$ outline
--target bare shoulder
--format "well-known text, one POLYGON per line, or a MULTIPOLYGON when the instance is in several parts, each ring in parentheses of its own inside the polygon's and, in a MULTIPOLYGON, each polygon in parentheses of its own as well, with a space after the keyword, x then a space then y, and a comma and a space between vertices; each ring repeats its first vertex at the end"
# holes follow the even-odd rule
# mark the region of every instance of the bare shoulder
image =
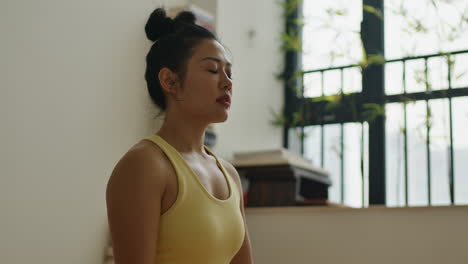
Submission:
POLYGON ((141 140, 130 148, 119 160, 113 170, 110 178, 109 183, 116 180, 123 181, 128 181, 143 180, 147 183, 151 183, 160 185, 165 183, 164 175, 168 175, 165 172, 168 168, 167 158, 159 147, 152 143, 145 140, 141 140))
POLYGON ((106 186, 106 196, 109 203, 113 203, 120 202, 123 197, 136 196, 147 201, 151 200, 155 200, 159 203, 163 197, 172 169, 167 157, 157 145, 145 140, 141 140, 130 148, 120 159, 113 169, 106 186))
POLYGON ((159 220, 161 211, 161 200, 165 191, 167 174, 167 164, 161 151, 148 143, 140 141, 127 151, 117 163, 109 179, 106 190, 106 200, 109 226, 111 233, 114 253, 115 263, 142 263, 147 264, 156 262, 155 250, 158 237, 159 220))

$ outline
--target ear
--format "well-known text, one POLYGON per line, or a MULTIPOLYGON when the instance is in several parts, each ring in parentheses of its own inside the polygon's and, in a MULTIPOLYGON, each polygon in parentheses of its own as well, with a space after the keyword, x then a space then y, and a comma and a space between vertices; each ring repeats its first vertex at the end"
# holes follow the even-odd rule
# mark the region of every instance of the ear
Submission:
POLYGON ((177 87, 179 79, 177 74, 168 68, 164 67, 159 71, 158 76, 161 86, 164 91, 168 93, 175 94, 177 90, 177 87))

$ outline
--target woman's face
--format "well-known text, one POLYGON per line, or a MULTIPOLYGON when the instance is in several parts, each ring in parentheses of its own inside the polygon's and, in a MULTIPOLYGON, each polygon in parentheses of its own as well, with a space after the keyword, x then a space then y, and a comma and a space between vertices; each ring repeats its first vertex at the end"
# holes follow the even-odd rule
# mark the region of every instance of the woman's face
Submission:
POLYGON ((217 98, 228 95, 230 100, 232 94, 231 63, 228 59, 224 48, 220 43, 214 40, 204 39, 195 47, 193 55, 188 61, 182 88, 178 90, 177 99, 182 101, 174 102, 184 114, 201 121, 206 121, 210 123, 216 123, 223 122, 227 119, 230 106, 227 102, 217 98))

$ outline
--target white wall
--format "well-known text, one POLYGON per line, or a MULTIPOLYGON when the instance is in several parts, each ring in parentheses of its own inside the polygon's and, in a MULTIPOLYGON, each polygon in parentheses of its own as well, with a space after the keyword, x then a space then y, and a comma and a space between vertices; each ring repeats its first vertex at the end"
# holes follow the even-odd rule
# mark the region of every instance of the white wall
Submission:
POLYGON ((145 57, 150 45, 144 33, 144 23, 151 12, 161 1, 126 1, 120 0, 94 1, 90 0, 72 1, 43 0, 39 1, 7 0, 0 3, 1 21, 1 76, 0 80, 1 100, 0 215, 0 263, 11 264, 40 263, 65 264, 102 263, 108 232, 105 205, 105 185, 115 163, 129 147, 142 137, 153 132, 151 116, 156 113, 148 98, 144 79, 145 57))
POLYGON ((186 0, 189 2, 205 10, 211 14, 216 17, 217 9, 217 0, 190 0, 192 1, 186 0))
POLYGON ((235 1, 218 1, 217 16, 217 32, 222 43, 232 51, 233 59, 233 76, 234 80, 232 104, 228 120, 215 126, 218 136, 217 144, 214 149, 221 156, 227 159, 232 159, 233 152, 259 150, 277 148, 282 146, 282 129, 271 125, 272 116, 269 109, 279 112, 283 105, 283 85, 275 79, 275 74, 281 72, 284 58, 280 50, 280 33, 284 24, 281 14, 281 8, 277 1, 265 0, 250 1, 246 0, 237 0, 235 1), (249 39, 249 33, 252 29, 255 33, 254 37, 249 39))
POLYGON ((246 214, 252 243, 254 259, 256 264, 307 264, 311 263, 330 264, 338 264, 342 263, 357 264, 377 263, 382 264, 438 264, 442 263, 459 264, 467 264, 468 256, 468 206, 450 207, 393 208, 375 207, 361 209, 306 207, 246 208, 246 214))

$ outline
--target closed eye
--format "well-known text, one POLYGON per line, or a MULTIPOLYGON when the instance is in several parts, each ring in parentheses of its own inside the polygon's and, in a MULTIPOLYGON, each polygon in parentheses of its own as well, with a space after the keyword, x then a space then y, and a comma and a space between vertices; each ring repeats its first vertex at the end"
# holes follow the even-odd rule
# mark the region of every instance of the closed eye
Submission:
MULTIPOLYGON (((219 72, 216 70, 210 70, 208 71, 214 74, 217 74, 219 72)), ((228 75, 228 78, 232 80, 232 76, 230 75, 228 75)))

